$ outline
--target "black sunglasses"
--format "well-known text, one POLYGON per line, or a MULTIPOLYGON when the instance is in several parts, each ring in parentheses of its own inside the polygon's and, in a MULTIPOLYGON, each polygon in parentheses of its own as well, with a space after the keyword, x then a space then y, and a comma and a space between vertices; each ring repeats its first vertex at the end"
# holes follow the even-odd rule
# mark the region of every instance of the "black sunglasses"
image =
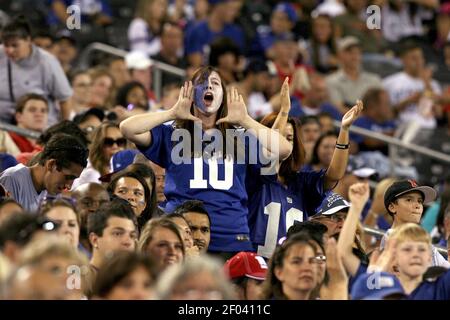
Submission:
POLYGON ((116 143, 118 147, 124 147, 126 144, 126 139, 124 138, 115 139, 109 138, 105 138, 103 144, 105 146, 111 147, 112 146, 116 143))

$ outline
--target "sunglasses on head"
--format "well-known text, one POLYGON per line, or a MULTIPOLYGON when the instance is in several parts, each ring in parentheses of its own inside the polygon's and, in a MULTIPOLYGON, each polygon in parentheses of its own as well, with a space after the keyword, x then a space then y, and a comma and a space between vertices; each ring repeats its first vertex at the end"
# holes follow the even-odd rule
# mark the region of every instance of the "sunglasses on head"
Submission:
POLYGON ((77 203, 76 202, 75 198, 64 196, 60 194, 56 195, 52 195, 47 193, 44 197, 42 197, 39 203, 39 208, 42 209, 47 205, 51 204, 55 201, 64 201, 68 203, 75 208, 77 203))
POLYGON ((16 241, 20 243, 26 243, 35 232, 39 231, 50 232, 57 231, 57 230, 60 226, 61 225, 47 218, 42 216, 37 218, 36 221, 33 222, 28 225, 17 234, 16 241))
POLYGON ((104 146, 111 147, 115 144, 117 144, 118 147, 124 147, 126 144, 126 139, 124 138, 113 139, 111 138, 105 138, 103 144, 104 146))

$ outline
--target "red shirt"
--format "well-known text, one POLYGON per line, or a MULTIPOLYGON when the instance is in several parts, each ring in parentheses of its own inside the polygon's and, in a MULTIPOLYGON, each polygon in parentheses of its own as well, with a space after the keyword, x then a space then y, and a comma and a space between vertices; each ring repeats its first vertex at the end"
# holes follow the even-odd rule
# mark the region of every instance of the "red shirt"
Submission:
POLYGON ((9 134, 10 136, 21 152, 31 152, 35 150, 35 144, 25 137, 13 132, 9 132, 9 134))

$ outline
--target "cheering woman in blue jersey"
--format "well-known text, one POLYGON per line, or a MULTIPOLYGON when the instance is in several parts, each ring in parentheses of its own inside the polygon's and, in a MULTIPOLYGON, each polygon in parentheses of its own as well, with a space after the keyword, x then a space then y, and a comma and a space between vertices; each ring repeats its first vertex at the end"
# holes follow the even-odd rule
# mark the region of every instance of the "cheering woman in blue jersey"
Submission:
POLYGON ((250 251, 252 247, 249 237, 247 199, 245 180, 248 167, 261 168, 264 163, 260 159, 286 159, 291 152, 292 146, 281 134, 260 124, 249 116, 241 95, 234 88, 227 93, 218 73, 212 67, 203 67, 194 74, 191 82, 186 82, 181 89, 177 103, 168 111, 133 116, 122 122, 120 127, 125 137, 134 142, 147 158, 166 169, 165 195, 167 199, 166 212, 171 212, 180 204, 187 200, 194 199, 203 201, 211 219, 211 239, 209 251, 216 252, 227 252, 250 251), (256 140, 256 146, 249 140, 249 136, 256 140), (229 138, 228 132, 234 133, 235 137, 229 138), (175 119, 172 125, 164 124, 175 119), (213 144, 219 147, 210 148, 213 144))
POLYGON ((280 131, 294 147, 290 156, 282 162, 278 170, 278 174, 272 175, 261 175, 253 167, 249 167, 249 171, 247 175, 247 191, 249 195, 249 225, 252 244, 259 255, 269 258, 272 254, 279 239, 285 236, 288 229, 296 221, 302 221, 307 219, 321 203, 327 191, 333 189, 345 173, 348 161, 349 145, 349 127, 357 119, 363 107, 361 100, 343 116, 340 130, 335 149, 330 165, 327 170, 316 171, 302 171, 305 156, 300 134, 300 124, 297 119, 288 117, 290 103, 288 79, 286 77, 281 90, 281 108, 279 113, 266 116, 262 121, 264 125, 280 131))

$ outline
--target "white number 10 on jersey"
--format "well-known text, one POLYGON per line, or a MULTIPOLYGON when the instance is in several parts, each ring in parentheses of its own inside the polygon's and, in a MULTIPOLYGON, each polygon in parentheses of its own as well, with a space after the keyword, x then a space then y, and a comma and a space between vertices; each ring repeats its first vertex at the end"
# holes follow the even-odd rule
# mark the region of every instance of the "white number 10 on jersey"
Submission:
MULTIPOLYGON (((277 243, 279 226, 281 211, 281 204, 277 202, 272 202, 264 207, 264 214, 267 214, 269 216, 267 226, 264 246, 258 246, 257 254, 267 258, 271 257, 275 249, 277 243)), ((294 224, 294 220, 295 221, 303 222, 303 212, 296 208, 290 208, 286 213, 286 223, 285 227, 286 232, 294 224)))
POLYGON ((233 159, 227 157, 224 161, 224 180, 218 180, 218 166, 217 159, 213 157, 208 159, 209 169, 209 181, 205 180, 203 177, 203 157, 194 157, 194 179, 190 179, 190 188, 201 189, 206 189, 208 186, 208 182, 212 188, 222 190, 229 190, 233 185, 233 159))

